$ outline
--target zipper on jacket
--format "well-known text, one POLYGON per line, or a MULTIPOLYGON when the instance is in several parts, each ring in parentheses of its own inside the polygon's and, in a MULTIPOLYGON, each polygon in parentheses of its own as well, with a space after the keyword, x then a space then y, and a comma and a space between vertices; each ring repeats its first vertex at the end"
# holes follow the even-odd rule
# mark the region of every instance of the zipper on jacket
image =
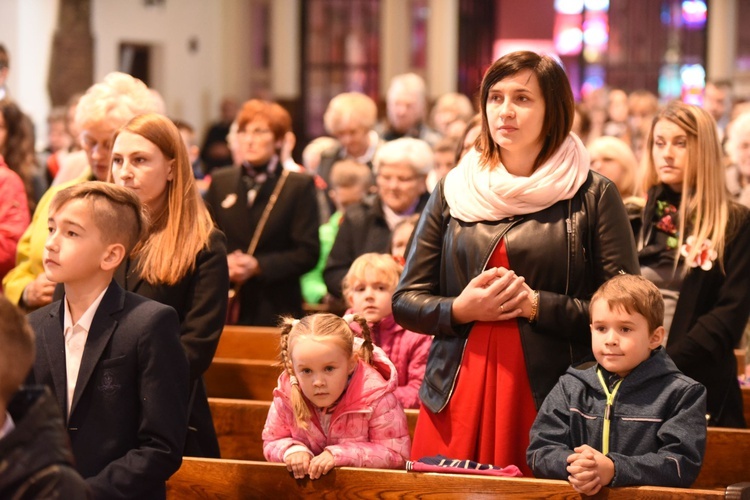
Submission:
POLYGON ((568 209, 567 216, 565 220, 566 224, 567 238, 567 255, 566 282, 565 295, 569 295, 570 283, 570 274, 572 254, 572 235, 573 231, 572 224, 572 198, 568 200, 568 209))
MULTIPOLYGON (((484 271, 501 238, 503 238, 510 228, 515 225, 524 218, 520 216, 509 217, 509 223, 503 231, 493 238, 490 246, 491 250, 486 256, 485 258, 480 272, 484 271)), ((456 385, 457 379, 463 360, 465 353, 466 344, 468 340, 468 335, 464 342, 458 367, 452 381, 450 390, 444 404, 440 407, 436 413, 441 412, 447 405, 451 399, 456 385)))
POLYGON ((609 437, 610 426, 614 402, 614 399, 623 379, 618 380, 615 384, 612 392, 610 393, 603 377, 601 370, 597 370, 597 375, 607 399, 604 414, 602 445, 602 454, 607 455, 609 451, 609 437))

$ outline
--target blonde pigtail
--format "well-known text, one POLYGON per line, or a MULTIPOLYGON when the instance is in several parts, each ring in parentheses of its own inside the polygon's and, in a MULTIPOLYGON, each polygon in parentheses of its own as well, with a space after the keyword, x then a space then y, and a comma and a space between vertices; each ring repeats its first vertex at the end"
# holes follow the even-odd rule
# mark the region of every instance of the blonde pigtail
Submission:
POLYGON ((280 326, 281 330, 280 347, 280 357, 281 365, 287 372, 289 376, 291 387, 290 400, 291 398, 292 407, 298 426, 303 429, 307 429, 307 423, 311 417, 310 412, 295 374, 289 353, 289 335, 294 327, 300 322, 292 318, 283 318, 280 326))
POLYGON ((373 358, 373 344, 371 336, 371 332, 366 320, 362 315, 354 315, 353 320, 360 325, 364 341, 359 351, 360 356, 367 364, 372 364, 373 358))

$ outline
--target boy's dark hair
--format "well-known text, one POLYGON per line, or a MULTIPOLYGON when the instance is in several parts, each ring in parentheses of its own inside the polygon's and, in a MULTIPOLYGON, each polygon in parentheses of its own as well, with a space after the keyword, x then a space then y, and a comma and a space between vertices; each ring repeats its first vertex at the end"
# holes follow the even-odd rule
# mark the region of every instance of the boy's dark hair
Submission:
POLYGON ((34 335, 22 311, 14 305, 4 296, 0 295, 0 410, 5 411, 4 407, 17 391, 26 378, 34 362, 35 350, 35 340, 34 335))
POLYGON ((664 303, 662 295, 658 288, 646 278, 636 275, 621 274, 613 277, 600 286, 590 301, 590 310, 596 300, 604 300, 610 309, 623 308, 628 314, 637 313, 646 318, 650 332, 654 332, 658 327, 663 326, 664 316, 664 303))
POLYGON ((138 197, 130 189, 113 184, 97 181, 89 181, 66 188, 56 193, 50 204, 50 214, 54 213, 64 205, 75 199, 89 200, 92 211, 94 223, 101 233, 107 243, 121 243, 125 248, 126 254, 130 254, 140 241, 145 232, 147 221, 142 205, 138 197))
POLYGON ((357 185, 361 185, 367 190, 373 183, 373 175, 371 169, 366 165, 351 159, 342 159, 335 162, 332 167, 330 173, 331 187, 351 187, 357 185))

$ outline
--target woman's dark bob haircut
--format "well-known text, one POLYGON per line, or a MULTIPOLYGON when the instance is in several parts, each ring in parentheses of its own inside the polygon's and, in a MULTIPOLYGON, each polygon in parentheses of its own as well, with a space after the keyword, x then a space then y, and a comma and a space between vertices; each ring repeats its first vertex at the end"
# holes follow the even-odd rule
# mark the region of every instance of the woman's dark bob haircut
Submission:
POLYGON ((483 163, 492 167, 500 163, 500 148, 494 141, 490 132, 486 110, 489 91, 493 85, 524 70, 530 70, 537 78, 545 104, 545 114, 541 134, 543 144, 533 166, 535 170, 552 156, 562 144, 571 131, 574 115, 575 103, 570 84, 564 70, 557 61, 548 56, 529 51, 516 51, 503 56, 493 63, 486 72, 481 83, 481 102, 482 130, 476 145, 481 152, 483 163))

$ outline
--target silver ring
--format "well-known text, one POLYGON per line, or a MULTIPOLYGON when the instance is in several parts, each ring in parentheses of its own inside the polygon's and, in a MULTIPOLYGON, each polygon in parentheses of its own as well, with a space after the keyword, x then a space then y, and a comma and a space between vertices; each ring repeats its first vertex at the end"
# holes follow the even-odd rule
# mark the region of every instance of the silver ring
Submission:
POLYGON ((502 314, 503 312, 504 314, 504 306, 501 304, 500 309, 502 314))

